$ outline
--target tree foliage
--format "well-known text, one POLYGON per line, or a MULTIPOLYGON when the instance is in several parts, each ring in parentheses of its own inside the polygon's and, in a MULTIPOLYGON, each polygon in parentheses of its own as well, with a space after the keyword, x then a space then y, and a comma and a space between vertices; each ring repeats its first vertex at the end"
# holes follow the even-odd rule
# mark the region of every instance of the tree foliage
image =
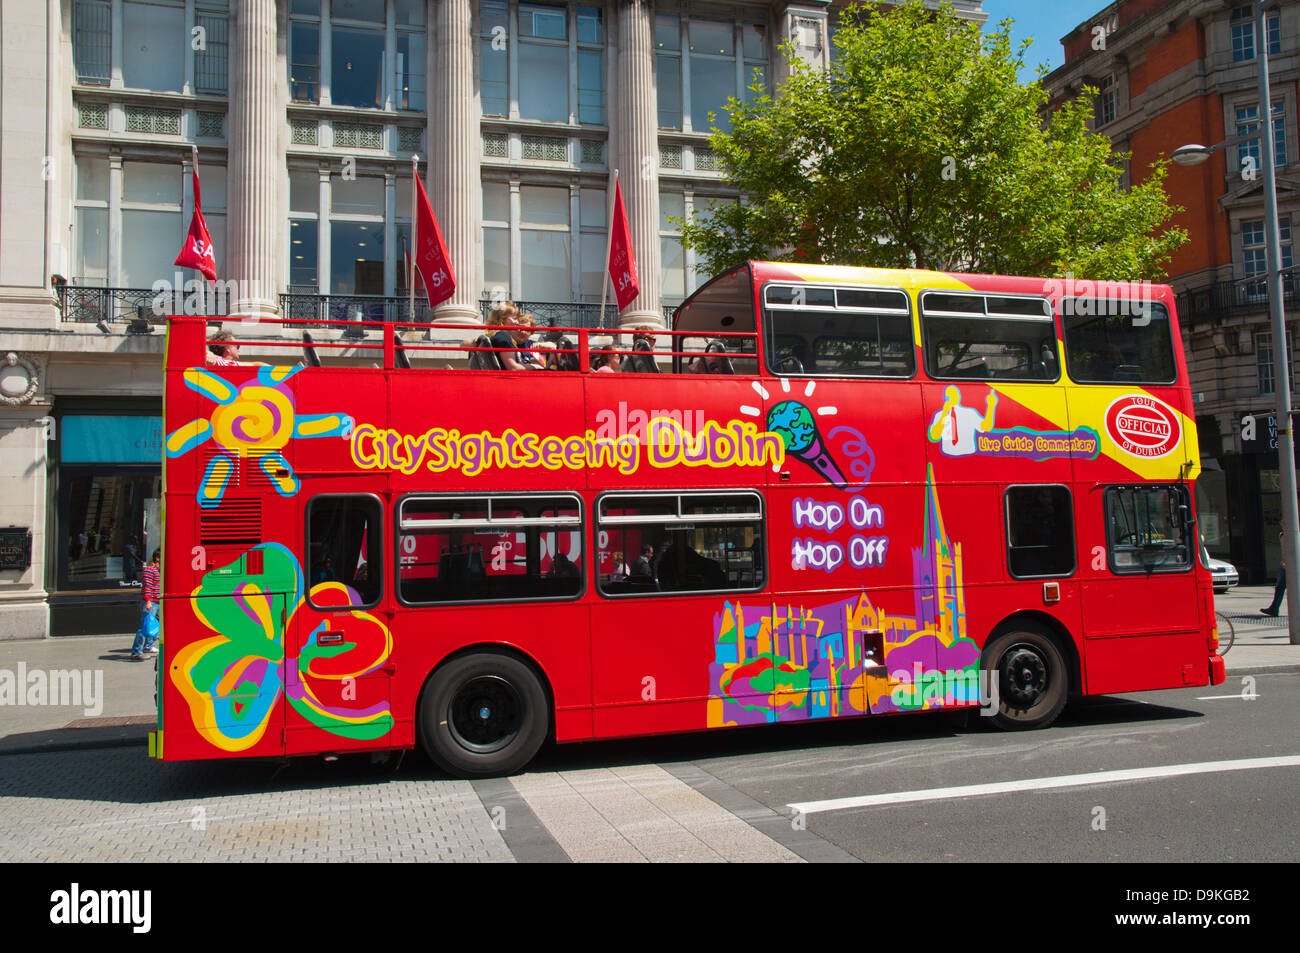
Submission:
POLYGON ((937 13, 915 0, 897 8, 860 3, 841 22, 835 59, 826 71, 814 70, 785 51, 793 70, 776 99, 763 95, 750 103, 728 100, 731 133, 714 132, 710 143, 723 162, 727 181, 748 197, 742 204, 721 205, 683 225, 683 244, 694 247, 711 274, 748 259, 773 257, 840 264, 1049 276, 1070 272, 1093 279, 1159 279, 1171 254, 1187 239, 1184 230, 1165 226, 1175 212, 1164 191, 1165 164, 1153 165, 1139 186, 1120 188, 1126 155, 1113 154, 1109 140, 1087 129, 1094 89, 1044 115, 1047 94, 1039 83, 1021 84, 1018 75, 1028 42, 1013 51, 1007 22, 988 34, 943 5, 937 13))

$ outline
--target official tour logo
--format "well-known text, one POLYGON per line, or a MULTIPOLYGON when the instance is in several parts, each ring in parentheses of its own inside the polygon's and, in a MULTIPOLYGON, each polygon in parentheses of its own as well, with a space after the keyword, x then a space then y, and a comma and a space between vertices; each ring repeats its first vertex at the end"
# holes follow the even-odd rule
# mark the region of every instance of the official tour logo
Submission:
POLYGON ((1105 423, 1107 433, 1120 449, 1134 456, 1149 459, 1163 457, 1175 449, 1181 441, 1181 427, 1176 413, 1162 402, 1149 396, 1130 394, 1116 399, 1106 408, 1105 423))

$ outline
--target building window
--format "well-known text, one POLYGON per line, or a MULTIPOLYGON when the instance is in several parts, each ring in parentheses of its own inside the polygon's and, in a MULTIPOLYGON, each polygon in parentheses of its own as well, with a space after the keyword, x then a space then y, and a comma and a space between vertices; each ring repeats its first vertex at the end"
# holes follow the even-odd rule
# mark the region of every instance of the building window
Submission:
POLYGON ((384 33, 380 30, 346 27, 335 23, 331 26, 331 102, 335 105, 365 108, 381 108, 383 104, 383 87, 384 33))
POLYGON ((582 188, 580 192, 580 236, 579 243, 580 271, 580 293, 585 300, 599 301, 606 273, 605 258, 608 230, 607 192, 603 189, 582 188))
POLYGON ((480 96, 483 114, 503 117, 509 115, 508 62, 508 12, 506 3, 484 0, 480 7, 480 96))
POLYGON ((334 177, 331 182, 330 235, 330 272, 329 293, 344 295, 383 295, 385 258, 384 235, 384 179, 377 176, 358 176, 354 178, 334 177))
POLYGON ((603 10, 591 7, 578 7, 577 12, 577 63, 578 123, 602 125, 605 121, 605 83, 603 10))
POLYGON ((527 300, 550 301, 572 301, 570 266, 570 206, 568 189, 537 186, 521 186, 520 193, 521 296, 527 300))
MULTIPOLYGON (((1274 395, 1274 363, 1275 357, 1273 353, 1272 336, 1270 331, 1261 331, 1255 333, 1255 350, 1257 362, 1257 376, 1260 396, 1274 395)), ((1294 355, 1292 335, 1289 329, 1287 333, 1288 367, 1291 379, 1291 388, 1294 393, 1294 355)))
POLYGON ((669 219, 686 219, 685 196, 680 192, 660 192, 660 233, 662 286, 663 304, 669 305, 683 301, 687 293, 686 266, 685 255, 681 240, 681 225, 669 219))
POLYGON ((301 103, 328 102, 333 105, 370 109, 424 111, 427 105, 426 14, 424 4, 418 0, 335 0, 323 10, 319 0, 291 0, 289 31, 289 77, 291 101, 301 103), (322 37, 328 37, 328 49, 321 49, 322 37), (327 75, 321 59, 327 60, 327 75))
POLYGON ((1116 117, 1116 86, 1114 74, 1109 74, 1101 80, 1095 108, 1096 127, 1100 127, 1114 121, 1116 117))
MULTIPOLYGON (((1255 58, 1255 13, 1251 6, 1242 6, 1233 9, 1230 22, 1232 53, 1234 62, 1248 61, 1255 58)), ((1272 56, 1281 54, 1280 19, 1278 12, 1267 15, 1268 54, 1272 56)))
POLYGON ((319 102, 320 68, 320 56, 319 43, 320 27, 318 22, 294 20, 290 25, 290 85, 291 99, 295 102, 319 102))
POLYGON ((183 5, 139 2, 135 0, 124 0, 122 13, 123 61, 121 68, 125 88, 177 92, 183 91, 186 51, 190 49, 185 26, 185 10, 183 5))
POLYGON ((77 81, 85 84, 108 85, 110 81, 112 36, 111 25, 111 7, 108 0, 77 0, 74 9, 73 31, 74 37, 74 56, 77 81))
MULTIPOLYGON (((1261 162, 1261 145, 1258 137, 1259 129, 1259 112, 1258 105, 1239 106, 1235 111, 1237 137, 1254 136, 1256 137, 1238 145, 1238 170, 1244 174, 1249 170, 1258 170, 1261 162)), ((1285 112, 1284 103, 1279 101, 1272 104, 1273 120, 1273 141, 1275 156, 1275 167, 1285 166, 1287 161, 1287 148, 1285 126, 1285 112)))
POLYGON ((518 61, 521 80, 518 85, 519 117, 523 119, 563 123, 569 121, 568 94, 568 70, 569 56, 566 8, 520 3, 518 9, 518 32, 519 36, 518 61))
POLYGON ((505 183, 483 182, 482 187, 483 253, 483 292, 486 297, 500 301, 509 296, 508 290, 511 286, 510 267, 510 186, 505 183))
POLYGON ((108 267, 108 231, 109 209, 108 161, 105 156, 77 155, 74 200, 74 218, 76 257, 73 267, 73 283, 77 285, 103 286, 107 284, 108 267))
MULTIPOLYGON (((1263 276, 1259 281, 1247 281, 1245 286, 1247 297, 1252 300, 1263 300, 1267 294, 1267 273, 1266 232, 1263 220, 1243 221, 1241 228, 1241 240, 1243 276, 1248 279, 1257 276, 1263 276)), ((1286 278, 1293 265, 1293 250, 1289 216, 1281 216, 1279 220, 1279 235, 1281 250, 1280 268, 1286 278)))
POLYGON ((204 50, 195 50, 195 89, 200 93, 223 94, 227 92, 228 40, 228 19, 226 15, 213 13, 199 13, 196 18, 198 27, 202 28, 204 50))
POLYGON ((656 77, 660 128, 708 132, 714 125, 726 132, 731 126, 725 107, 726 99, 739 95, 750 101, 757 95, 748 88, 757 81, 765 89, 769 57, 765 26, 728 21, 682 20, 675 16, 663 15, 656 18, 656 77), (686 47, 686 58, 682 53, 683 42, 686 47))
POLYGON ((182 219, 182 171, 180 165, 133 161, 124 161, 123 166, 121 204, 121 286, 129 288, 149 288, 155 279, 171 273, 171 266, 184 234, 182 219))
POLYGON ((398 109, 425 110, 425 35, 423 31, 403 31, 398 33, 396 66, 397 70, 397 100, 396 105, 398 109))

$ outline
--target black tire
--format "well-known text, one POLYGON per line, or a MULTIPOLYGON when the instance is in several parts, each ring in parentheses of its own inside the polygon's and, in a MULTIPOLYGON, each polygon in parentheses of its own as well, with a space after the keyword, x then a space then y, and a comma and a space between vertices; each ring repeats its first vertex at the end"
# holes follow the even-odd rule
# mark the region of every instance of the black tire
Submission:
POLYGON ((1068 670, 1061 652, 1052 638, 1040 629, 1023 626, 998 635, 986 644, 980 667, 990 680, 988 690, 993 691, 992 678, 997 677, 998 713, 984 720, 999 728, 1011 730, 1023 730, 1047 727, 1059 716, 1067 701, 1069 685, 1068 670))
POLYGON ((550 707, 547 694, 532 667, 510 655, 483 653, 456 658, 437 669, 424 688, 417 715, 421 746, 431 759, 450 774, 464 779, 507 775, 522 769, 534 756, 550 731, 550 707))

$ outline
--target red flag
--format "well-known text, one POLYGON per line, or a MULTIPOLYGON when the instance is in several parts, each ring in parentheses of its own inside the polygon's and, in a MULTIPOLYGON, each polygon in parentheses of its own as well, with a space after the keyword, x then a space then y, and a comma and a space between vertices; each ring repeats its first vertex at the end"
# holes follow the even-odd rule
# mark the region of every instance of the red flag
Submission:
POLYGON ((447 249, 421 181, 415 176, 417 207, 417 242, 415 252, 415 266, 423 282, 428 303, 432 307, 451 297, 455 290, 456 281, 447 249))
POLYGON ((639 286, 628 221, 621 193, 621 185, 616 181, 613 213, 611 226, 610 255, 608 266, 608 271, 616 293, 619 310, 626 308, 639 294, 639 286))
POLYGON ((184 244, 174 262, 176 266, 195 268, 210 281, 216 280, 215 255, 209 232, 202 214, 199 177, 196 163, 193 172, 194 212, 184 244))

